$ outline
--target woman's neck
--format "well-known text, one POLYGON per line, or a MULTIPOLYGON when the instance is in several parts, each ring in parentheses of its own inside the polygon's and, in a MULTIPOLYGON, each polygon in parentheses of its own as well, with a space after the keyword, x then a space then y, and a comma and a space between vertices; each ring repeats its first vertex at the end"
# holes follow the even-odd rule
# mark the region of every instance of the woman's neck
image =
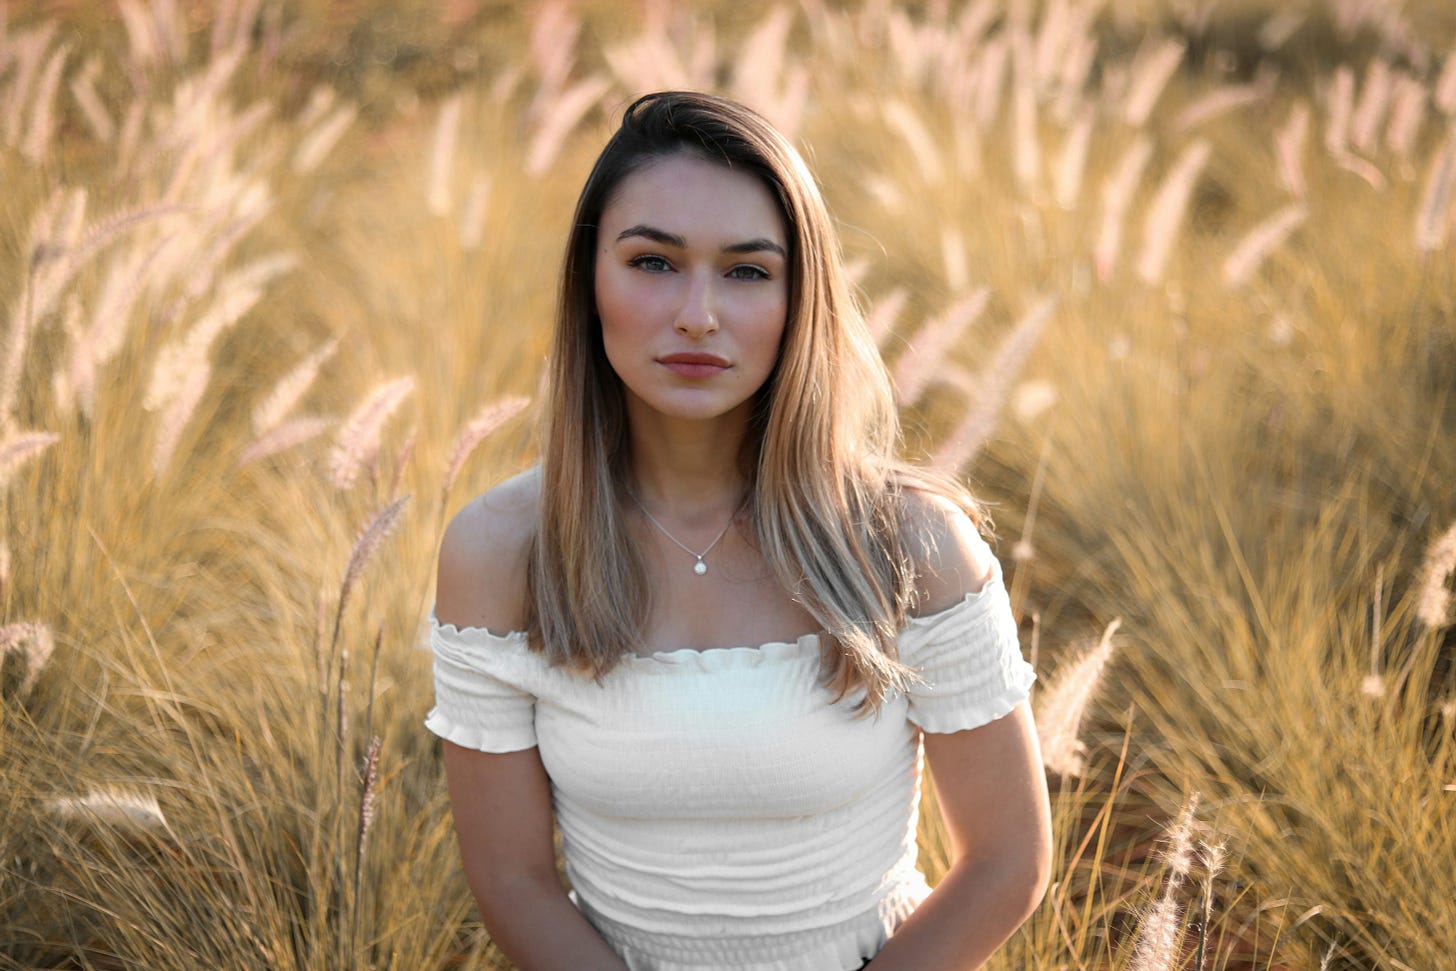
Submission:
POLYGON ((741 506, 748 484, 741 461, 741 452, 747 429, 746 417, 727 415, 707 421, 681 421, 655 416, 633 416, 630 426, 633 484, 636 498, 655 514, 664 514, 685 525, 722 522, 741 506))

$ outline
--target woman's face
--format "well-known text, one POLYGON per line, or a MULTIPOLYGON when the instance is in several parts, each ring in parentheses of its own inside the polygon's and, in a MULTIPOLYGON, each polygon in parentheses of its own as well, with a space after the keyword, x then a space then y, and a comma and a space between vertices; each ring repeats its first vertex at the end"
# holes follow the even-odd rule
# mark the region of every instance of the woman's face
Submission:
POLYGON ((698 421, 733 416, 746 420, 755 393, 763 386, 777 361, 788 306, 788 238, 784 219, 770 190, 757 176, 681 153, 654 161, 624 179, 600 218, 595 259, 595 299, 606 355, 624 387, 629 417, 636 423, 655 418, 698 421))

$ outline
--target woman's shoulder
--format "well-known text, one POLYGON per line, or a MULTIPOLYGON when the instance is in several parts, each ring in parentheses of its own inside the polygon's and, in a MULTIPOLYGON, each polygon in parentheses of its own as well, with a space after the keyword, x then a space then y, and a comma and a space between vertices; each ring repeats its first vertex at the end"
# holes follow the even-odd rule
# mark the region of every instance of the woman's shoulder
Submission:
POLYGON ((452 518, 441 541, 437 575, 436 616, 441 623, 465 627, 482 627, 498 633, 523 629, 528 615, 526 607, 528 553, 535 533, 540 490, 540 469, 534 468, 503 481, 467 503, 452 518))
POLYGON ((923 488, 906 488, 903 493, 902 527, 906 552, 915 568, 915 597, 912 613, 916 615, 934 614, 957 604, 969 594, 978 593, 996 572, 995 557, 967 508, 955 498, 940 492, 923 488))

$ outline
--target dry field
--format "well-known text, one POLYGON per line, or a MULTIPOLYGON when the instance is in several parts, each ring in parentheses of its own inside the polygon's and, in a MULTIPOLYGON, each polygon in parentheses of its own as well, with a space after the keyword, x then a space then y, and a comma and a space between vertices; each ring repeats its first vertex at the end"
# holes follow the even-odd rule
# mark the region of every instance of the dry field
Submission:
MULTIPOLYGON (((584 171, 631 95, 672 85, 718 90, 754 105, 794 135, 818 171, 903 403, 909 453, 963 473, 992 507, 1037 687, 1060 851, 1052 892, 991 969, 1456 969, 1456 344, 1456 15, 1445 0, 854 3, 551 3, 520 9, 498 2, 76 0, 0 10, 0 969, 503 969, 479 925, 457 864, 436 746, 420 725, 432 694, 422 635, 441 524, 468 497, 533 460, 532 424, 561 242, 584 171)), ((925 863, 937 867, 941 836, 924 826, 925 863)))

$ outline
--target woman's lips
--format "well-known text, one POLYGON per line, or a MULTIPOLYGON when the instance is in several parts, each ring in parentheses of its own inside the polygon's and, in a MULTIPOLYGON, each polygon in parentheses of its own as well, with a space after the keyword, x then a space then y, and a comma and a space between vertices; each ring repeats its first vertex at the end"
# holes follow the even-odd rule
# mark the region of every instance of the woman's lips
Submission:
POLYGON ((659 363, 680 377, 689 378, 702 378, 711 377, 721 373, 730 366, 728 361, 715 355, 689 352, 671 354, 658 358, 659 363))

